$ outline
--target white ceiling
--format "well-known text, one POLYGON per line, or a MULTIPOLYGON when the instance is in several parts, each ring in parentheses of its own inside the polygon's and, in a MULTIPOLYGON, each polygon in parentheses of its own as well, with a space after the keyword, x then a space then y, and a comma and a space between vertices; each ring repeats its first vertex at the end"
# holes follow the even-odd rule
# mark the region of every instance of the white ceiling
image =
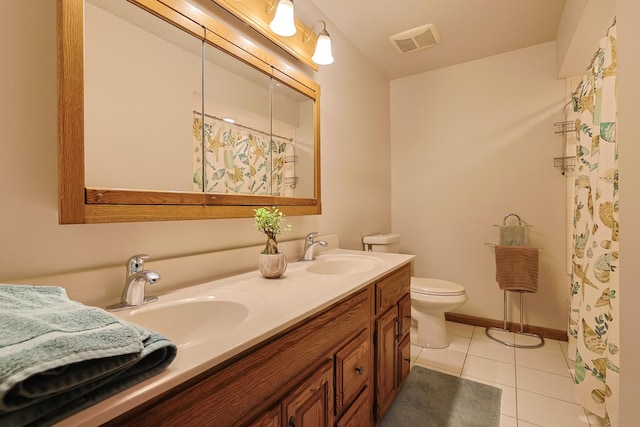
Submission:
MULTIPOLYGON (((384 76, 390 80, 555 40, 558 26, 566 0, 365 0, 311 0, 329 19, 384 76), (424 50, 403 54, 396 50, 389 41, 390 36, 426 24, 434 24, 443 38, 439 45, 424 50)), ((329 34, 333 28, 327 27, 329 34)))

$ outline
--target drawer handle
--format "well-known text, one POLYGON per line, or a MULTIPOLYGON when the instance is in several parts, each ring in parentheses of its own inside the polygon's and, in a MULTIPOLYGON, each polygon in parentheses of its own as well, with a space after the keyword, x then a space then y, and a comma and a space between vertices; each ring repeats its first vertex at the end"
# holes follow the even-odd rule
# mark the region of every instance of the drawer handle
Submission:
POLYGON ((296 423, 295 418, 294 416, 291 416, 289 420, 288 426, 289 425, 291 427, 296 427, 296 423))
POLYGON ((364 371, 364 368, 361 366, 356 368, 356 373, 357 371, 358 375, 362 375, 364 371))
POLYGON ((407 361, 405 362, 410 363, 411 359, 410 361, 410 358, 405 358, 404 361, 407 361))

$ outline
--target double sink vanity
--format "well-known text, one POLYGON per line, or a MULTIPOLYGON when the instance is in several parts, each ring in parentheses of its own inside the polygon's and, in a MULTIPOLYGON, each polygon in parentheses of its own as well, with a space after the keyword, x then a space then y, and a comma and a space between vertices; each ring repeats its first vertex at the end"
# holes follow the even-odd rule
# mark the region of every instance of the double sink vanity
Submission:
MULTIPOLYGON (((277 206, 288 216, 322 214, 320 194, 320 87, 299 64, 291 65, 290 54, 316 69, 311 57, 317 36, 300 21, 297 28, 311 34, 312 43, 280 38, 267 28, 276 10, 261 3, 221 0, 58 0, 59 224, 111 223, 252 217, 257 206, 277 206), (245 163, 219 169, 239 171, 247 165, 274 173, 261 180, 271 185, 259 190, 244 182, 230 193, 214 186, 223 178, 204 167, 219 156, 221 127, 250 141, 287 141, 278 160, 257 149, 245 163), (130 161, 113 174, 104 158, 130 161), (262 46, 264 36, 286 53, 262 46), (155 64, 161 58, 172 67, 155 64)), ((230 266, 247 272, 245 263, 256 253, 233 249, 235 263, 221 255, 221 266, 202 254, 160 261, 174 270, 157 268, 164 278, 156 302, 114 312, 115 316, 163 334, 178 346, 177 357, 165 371, 59 422, 58 426, 132 425, 231 426, 373 426, 390 406, 410 368, 410 264, 414 256, 335 249, 324 252, 314 260, 291 263, 283 277, 269 281, 255 271, 202 283, 191 281, 214 271, 222 276, 230 266), (199 268, 174 269, 179 262, 199 268)), ((64 284, 76 300, 96 306, 113 297, 115 270, 108 267, 109 276, 85 271, 74 276, 74 285, 56 276, 50 281, 64 284)), ((224 161, 234 153, 225 146, 224 161)))
POLYGON ((372 425, 379 420, 395 397, 410 368, 410 300, 409 296, 411 255, 376 253, 336 249, 324 252, 314 260, 291 263, 283 277, 273 280, 265 279, 256 271, 172 291, 160 296, 156 302, 113 313, 118 317, 156 331, 171 339, 178 347, 177 357, 165 371, 62 421, 59 425, 178 425, 327 426, 355 426, 372 425))

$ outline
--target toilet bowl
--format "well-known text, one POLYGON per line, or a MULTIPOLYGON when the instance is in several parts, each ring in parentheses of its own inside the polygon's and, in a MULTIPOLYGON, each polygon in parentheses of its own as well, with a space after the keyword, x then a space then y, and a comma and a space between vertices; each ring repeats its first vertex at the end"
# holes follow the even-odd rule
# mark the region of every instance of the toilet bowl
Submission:
POLYGON ((446 326, 445 313, 456 309, 468 300, 463 286, 455 283, 439 279, 411 277, 411 317, 416 320, 417 330, 417 338, 411 343, 420 346, 430 348, 446 348, 450 345, 446 326))
MULTIPOLYGON (((455 310, 467 301, 467 297, 464 286, 449 281, 430 278, 412 277, 410 290, 411 298, 411 308, 412 324, 414 320, 417 325, 417 339, 411 342, 416 345, 431 348, 445 348, 449 346, 449 340, 447 334, 445 315, 446 312, 455 310)), ((363 237, 363 249, 367 251, 395 253, 399 252, 400 234, 380 234, 363 237)))

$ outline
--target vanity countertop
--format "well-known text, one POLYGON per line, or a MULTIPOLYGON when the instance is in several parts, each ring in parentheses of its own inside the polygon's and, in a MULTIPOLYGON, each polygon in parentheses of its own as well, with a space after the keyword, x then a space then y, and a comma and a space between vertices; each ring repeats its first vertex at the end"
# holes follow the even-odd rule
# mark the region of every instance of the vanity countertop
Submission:
MULTIPOLYGON (((178 353, 172 364, 159 374, 61 421, 55 426, 92 426, 104 423, 130 410, 238 354, 316 313, 384 276, 391 271, 412 261, 413 255, 367 252, 339 249, 325 251, 314 261, 302 261, 289 264, 285 273, 280 279, 265 279, 256 271, 184 288, 159 296, 159 301, 151 304, 170 304, 170 300, 184 300, 218 292, 246 293, 254 300, 258 299, 257 309, 250 313, 244 322, 223 336, 213 336, 186 342, 178 342, 178 353), (375 267, 366 271, 347 274, 316 274, 306 270, 314 265, 344 256, 349 257, 370 257, 377 262, 375 267)), ((124 320, 129 316, 127 312, 113 313, 124 320)), ((168 336, 171 340, 178 341, 175 337, 168 336)), ((152 329, 152 325, 143 325, 152 329)))

